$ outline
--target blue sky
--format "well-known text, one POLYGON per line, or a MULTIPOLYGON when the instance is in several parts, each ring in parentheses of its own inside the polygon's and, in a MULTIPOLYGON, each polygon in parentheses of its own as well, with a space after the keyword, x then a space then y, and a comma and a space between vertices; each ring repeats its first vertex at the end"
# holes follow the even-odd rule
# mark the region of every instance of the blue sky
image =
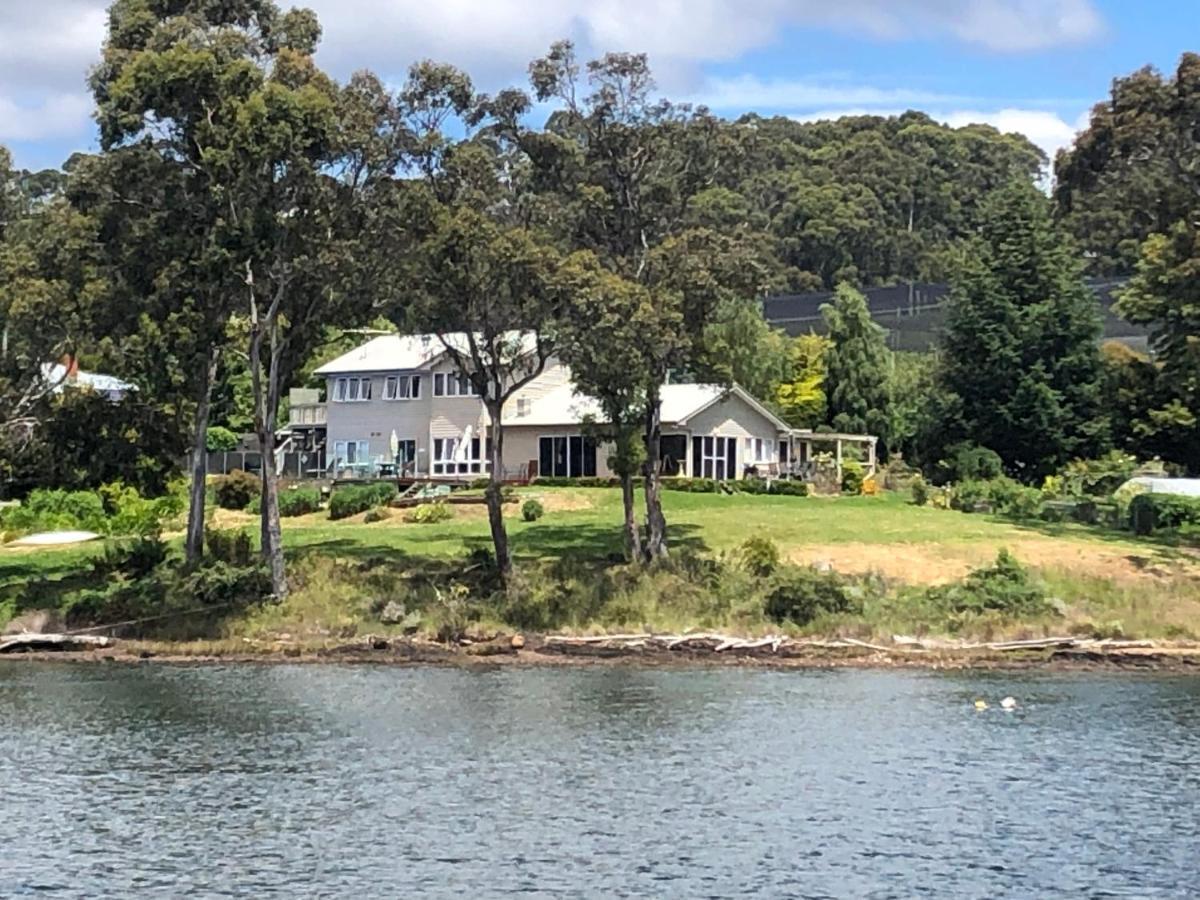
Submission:
MULTIPOLYGON (((320 60, 338 78, 367 67, 398 83, 409 63, 420 58, 446 59, 469 70, 485 90, 524 81, 524 65, 557 37, 571 36, 586 54, 612 49, 648 51, 665 95, 705 103, 730 116, 750 110, 809 118, 864 112, 891 113, 914 107, 956 125, 980 120, 1026 134, 1048 152, 1068 143, 1092 104, 1105 95, 1111 78, 1150 63, 1169 72, 1186 49, 1200 50, 1200 0, 809 0, 306 0, 320 15, 325 31, 320 60)), ((0 141, 12 150, 20 167, 58 166, 72 151, 97 149, 84 78, 103 41, 105 0, 0 0, 0 141)))

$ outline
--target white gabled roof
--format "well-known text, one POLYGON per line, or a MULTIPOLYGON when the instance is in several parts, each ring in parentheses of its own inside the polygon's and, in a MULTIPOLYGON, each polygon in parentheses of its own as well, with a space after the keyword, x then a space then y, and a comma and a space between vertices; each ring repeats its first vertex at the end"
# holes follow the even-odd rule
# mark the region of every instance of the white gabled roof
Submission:
POLYGON ((70 377, 62 364, 45 364, 42 368, 43 379, 54 386, 55 393, 61 392, 63 388, 68 386, 89 388, 98 392, 126 393, 136 390, 135 386, 115 376, 78 370, 70 377))
MULTIPOLYGON (((442 342, 436 334, 403 335, 393 334, 377 337, 318 368, 314 374, 327 375, 419 370, 430 367, 446 351, 442 342)), ((511 340, 518 342, 517 353, 532 352, 535 348, 535 335, 512 332, 511 340)), ((467 347, 466 334, 460 333, 446 336, 451 345, 466 353, 467 347)))
MULTIPOLYGON (((516 402, 506 404, 504 423, 508 425, 555 426, 578 425, 587 415, 597 422, 604 421, 597 401, 589 396, 577 393, 571 385, 564 385, 534 400, 526 415, 518 415, 516 402)), ((687 420, 728 396, 738 396, 782 430, 787 430, 788 426, 763 407, 739 386, 728 387, 711 384, 667 384, 661 388, 662 413, 661 418, 664 425, 678 426, 685 424, 687 420)))

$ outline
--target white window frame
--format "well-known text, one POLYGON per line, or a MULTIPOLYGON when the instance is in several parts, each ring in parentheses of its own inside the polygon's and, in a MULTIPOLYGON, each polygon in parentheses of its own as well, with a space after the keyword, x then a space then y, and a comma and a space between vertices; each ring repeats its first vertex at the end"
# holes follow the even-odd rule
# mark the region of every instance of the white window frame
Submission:
POLYGON ((334 402, 363 402, 370 401, 372 397, 372 381, 370 377, 340 377, 335 380, 333 396, 334 402))
POLYGON ((570 478, 593 477, 599 474, 600 450, 600 443, 593 438, 578 432, 558 432, 547 434, 538 435, 538 450, 539 476, 546 477, 565 477, 570 478), (541 444, 542 440, 550 440, 552 444, 551 455, 554 456, 553 442, 559 440, 565 441, 566 450, 565 457, 567 475, 556 475, 540 471, 541 455, 541 444), (592 442, 595 455, 595 471, 592 476, 586 475, 586 465, 583 460, 587 452, 587 443, 590 439, 592 442), (579 471, 573 471, 572 463, 571 442, 575 439, 581 440, 581 457, 580 464, 583 468, 579 471))
POLYGON ((488 440, 474 434, 470 440, 469 453, 466 459, 460 460, 456 458, 463 437, 433 437, 430 462, 432 475, 452 475, 485 474, 490 471, 490 461, 488 457, 488 440))
POLYGON ((351 464, 356 464, 370 461, 370 441, 363 439, 351 439, 334 441, 334 473, 339 472, 343 468, 351 464), (352 451, 354 459, 350 459, 352 451))
POLYGON ((769 465, 777 462, 776 451, 776 440, 769 438, 746 437, 744 442, 745 450, 744 461, 746 465, 769 465))
POLYGON ((737 438, 721 435, 701 435, 701 477, 717 480, 731 480, 736 478, 736 473, 725 471, 728 467, 728 442, 733 441, 736 448, 737 438), (718 463, 720 469, 724 474, 718 475, 718 463), (712 450, 709 448, 710 441, 712 450))
POLYGON ((457 372, 446 372, 442 373, 435 373, 433 377, 433 397, 471 397, 478 398, 480 395, 471 379, 467 376, 457 372))
POLYGON ((386 375, 384 382, 384 399, 390 402, 420 399, 421 378, 420 374, 412 375, 386 375))

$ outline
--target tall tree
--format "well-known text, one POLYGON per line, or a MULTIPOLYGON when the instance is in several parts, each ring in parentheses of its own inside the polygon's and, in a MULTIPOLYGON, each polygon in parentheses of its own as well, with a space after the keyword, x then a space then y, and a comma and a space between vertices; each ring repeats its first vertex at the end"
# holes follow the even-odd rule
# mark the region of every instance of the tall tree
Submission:
POLYGON ((519 142, 530 101, 521 91, 507 90, 493 97, 476 94, 467 75, 449 66, 425 62, 414 66, 398 101, 407 134, 407 164, 419 187, 412 206, 423 239, 410 259, 410 277, 415 289, 401 324, 435 334, 447 356, 482 399, 488 417, 488 514, 498 573, 506 581, 513 565, 502 508, 504 412, 508 400, 543 371, 555 348, 555 322, 561 293, 554 288, 559 256, 536 227, 540 217, 531 207, 533 194, 523 169, 525 160, 519 142))
POLYGON ((864 294, 843 283, 837 288, 833 302, 822 307, 829 341, 825 359, 825 376, 828 418, 833 427, 840 432, 873 434, 880 437, 886 445, 889 431, 889 374, 891 367, 890 352, 887 347, 884 329, 873 321, 864 294))
POLYGON ((1098 347, 1100 324, 1093 297, 1083 283, 1076 254, 1051 221, 1047 199, 1032 185, 1014 183, 988 200, 980 233, 962 256, 959 275, 953 283, 944 336, 940 385, 957 398, 962 418, 948 427, 946 439, 969 440, 997 451, 1012 472, 1028 480, 1043 476, 1073 458, 1103 450, 1108 440, 1108 424, 1101 407, 1101 374, 1098 347))
POLYGON ((1194 471, 1200 468, 1200 231, 1194 224, 1181 222, 1165 234, 1151 235, 1142 246, 1137 272, 1117 301, 1117 311, 1131 322, 1149 327, 1151 348, 1156 365, 1151 369, 1151 390, 1142 396, 1142 409, 1135 415, 1134 431, 1154 449, 1194 471))
POLYGON ((811 333, 797 336, 790 341, 788 367, 784 378, 777 390, 775 400, 782 418, 795 428, 814 428, 826 422, 827 400, 825 389, 825 360, 829 347, 828 339, 824 336, 811 333))
POLYGON ((658 316, 657 345, 644 349, 645 395, 643 480, 647 519, 645 551, 651 559, 667 557, 666 523, 660 488, 661 387, 670 369, 696 369, 705 332, 719 306, 733 300, 737 293, 726 290, 730 277, 739 289, 760 273, 757 266, 737 265, 730 256, 746 250, 746 243, 697 225, 688 205, 715 184, 725 126, 705 110, 681 106, 653 97, 654 84, 645 55, 608 54, 587 64, 585 77, 569 42, 560 42, 529 68, 536 98, 557 103, 544 133, 527 135, 524 146, 532 166, 534 183, 551 199, 564 240, 571 246, 593 251, 604 267, 648 291, 658 316))
MULTIPOLYGON (((209 155, 214 133, 234 127, 230 117, 257 85, 279 49, 281 15, 273 0, 232 0, 218 4, 189 0, 115 0, 108 13, 108 34, 101 62, 91 74, 102 148, 110 157, 112 204, 121 232, 138 235, 142 251, 120 257, 124 282, 145 289, 129 294, 146 302, 129 310, 132 322, 153 321, 180 363, 177 370, 186 377, 183 386, 193 398, 191 499, 185 545, 189 563, 203 553, 207 430, 212 392, 231 317, 244 298, 241 266, 227 240, 227 196, 209 155)), ((127 241, 112 246, 128 250, 127 241)))
POLYGON ((1058 154, 1055 193, 1058 211, 1088 257, 1090 270, 1097 274, 1132 274, 1138 263, 1141 243, 1152 234, 1168 232, 1177 223, 1189 220, 1200 202, 1200 149, 1195 128, 1200 109, 1200 54, 1184 53, 1171 79, 1148 67, 1113 81, 1109 97, 1093 108, 1088 126, 1076 139, 1072 147, 1058 154))

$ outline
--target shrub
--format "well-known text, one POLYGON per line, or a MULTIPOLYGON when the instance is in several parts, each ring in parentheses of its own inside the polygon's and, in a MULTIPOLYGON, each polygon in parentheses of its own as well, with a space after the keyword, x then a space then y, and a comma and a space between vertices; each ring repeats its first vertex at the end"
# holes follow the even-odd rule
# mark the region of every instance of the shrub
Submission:
POLYGON ((929 487, 922 476, 918 475, 912 479, 911 488, 912 502, 918 506, 925 506, 929 500, 929 487))
POLYGON ((987 480, 967 480, 953 486, 950 492, 950 504, 952 508, 966 512, 987 511, 1022 519, 1029 519, 1037 516, 1042 506, 1042 495, 1039 490, 1026 487, 1005 475, 987 480))
POLYGON ((364 515, 364 524, 373 524, 381 521, 385 521, 391 518, 391 510, 386 507, 380 507, 370 510, 364 515))
POLYGON ((254 564, 256 557, 250 534, 244 530, 210 530, 205 532, 205 540, 207 555, 212 560, 227 563, 234 566, 245 567, 254 564))
POLYGON ((1080 496, 1103 497, 1109 496, 1133 476, 1138 467, 1137 457, 1114 450, 1097 459, 1089 460, 1078 459, 1068 464, 1060 471, 1061 488, 1064 493, 1071 496, 1080 496))
POLYGON ((767 616, 777 622, 789 621, 799 626, 807 625, 822 614, 855 612, 860 605, 843 579, 833 572, 823 572, 811 566, 786 566, 776 571, 766 595, 764 609, 767 616))
POLYGON ((1006 550, 1001 549, 993 566, 973 570, 959 583, 931 588, 927 592, 930 600, 947 614, 960 619, 964 616, 992 612, 1008 617, 1044 616, 1053 612, 1053 607, 1042 585, 1006 550))
POLYGON ((228 452, 235 451, 239 444, 239 438, 237 434, 229 429, 222 426, 210 426, 207 431, 206 440, 206 447, 209 452, 228 452))
POLYGON ((984 447, 967 444, 961 444, 950 448, 950 456, 938 463, 938 470, 945 481, 958 482, 969 480, 988 480, 1001 476, 1003 468, 1001 458, 996 452, 984 447))
POLYGON ((261 481, 259 477, 242 470, 233 470, 227 475, 218 477, 215 481, 214 494, 217 503, 221 508, 233 510, 245 510, 255 498, 261 495, 261 481))
POLYGON ((454 517, 454 508, 443 502, 434 502, 415 507, 405 514, 405 521, 416 524, 431 524, 443 522, 454 517))
POLYGON ((1167 530, 1177 530, 1193 526, 1200 526, 1200 498, 1178 495, 1151 493, 1141 493, 1132 498, 1129 508, 1129 520, 1131 529, 1137 534, 1144 536, 1167 530))
POLYGON ((393 483, 379 482, 374 484, 350 485, 336 489, 331 496, 329 504, 329 519, 338 520, 365 512, 375 507, 389 504, 395 498, 397 491, 393 483))
POLYGON ((522 505, 522 517, 525 522, 535 522, 543 516, 545 511, 543 506, 537 499, 529 499, 522 505))
POLYGON ((748 478, 731 482, 727 485, 737 492, 757 495, 762 494, 769 494, 783 496, 807 496, 809 492, 808 485, 801 481, 779 480, 770 481, 760 478, 748 478))
POLYGON ((320 507, 321 497, 320 493, 316 488, 298 487, 279 492, 278 500, 280 517, 294 517, 313 513, 318 511, 320 507))
POLYGON ((772 574, 778 567, 780 563, 780 553, 778 547, 771 539, 761 536, 752 536, 742 543, 738 550, 738 556, 743 567, 753 574, 759 577, 766 577, 772 574))
POLYGON ((186 505, 186 497, 180 492, 171 492, 161 497, 150 499, 144 498, 134 488, 118 482, 102 486, 100 490, 109 518, 107 532, 113 535, 148 537, 160 534, 168 522, 182 513, 186 505))
POLYGON ((856 460, 845 460, 842 465, 841 489, 843 493, 855 495, 862 494, 865 476, 863 464, 856 460))
POLYGON ((0 525, 6 531, 19 534, 41 531, 64 530, 85 530, 101 533, 107 532, 109 525, 102 496, 97 492, 38 489, 31 492, 20 506, 6 508, 0 512, 0 525))

